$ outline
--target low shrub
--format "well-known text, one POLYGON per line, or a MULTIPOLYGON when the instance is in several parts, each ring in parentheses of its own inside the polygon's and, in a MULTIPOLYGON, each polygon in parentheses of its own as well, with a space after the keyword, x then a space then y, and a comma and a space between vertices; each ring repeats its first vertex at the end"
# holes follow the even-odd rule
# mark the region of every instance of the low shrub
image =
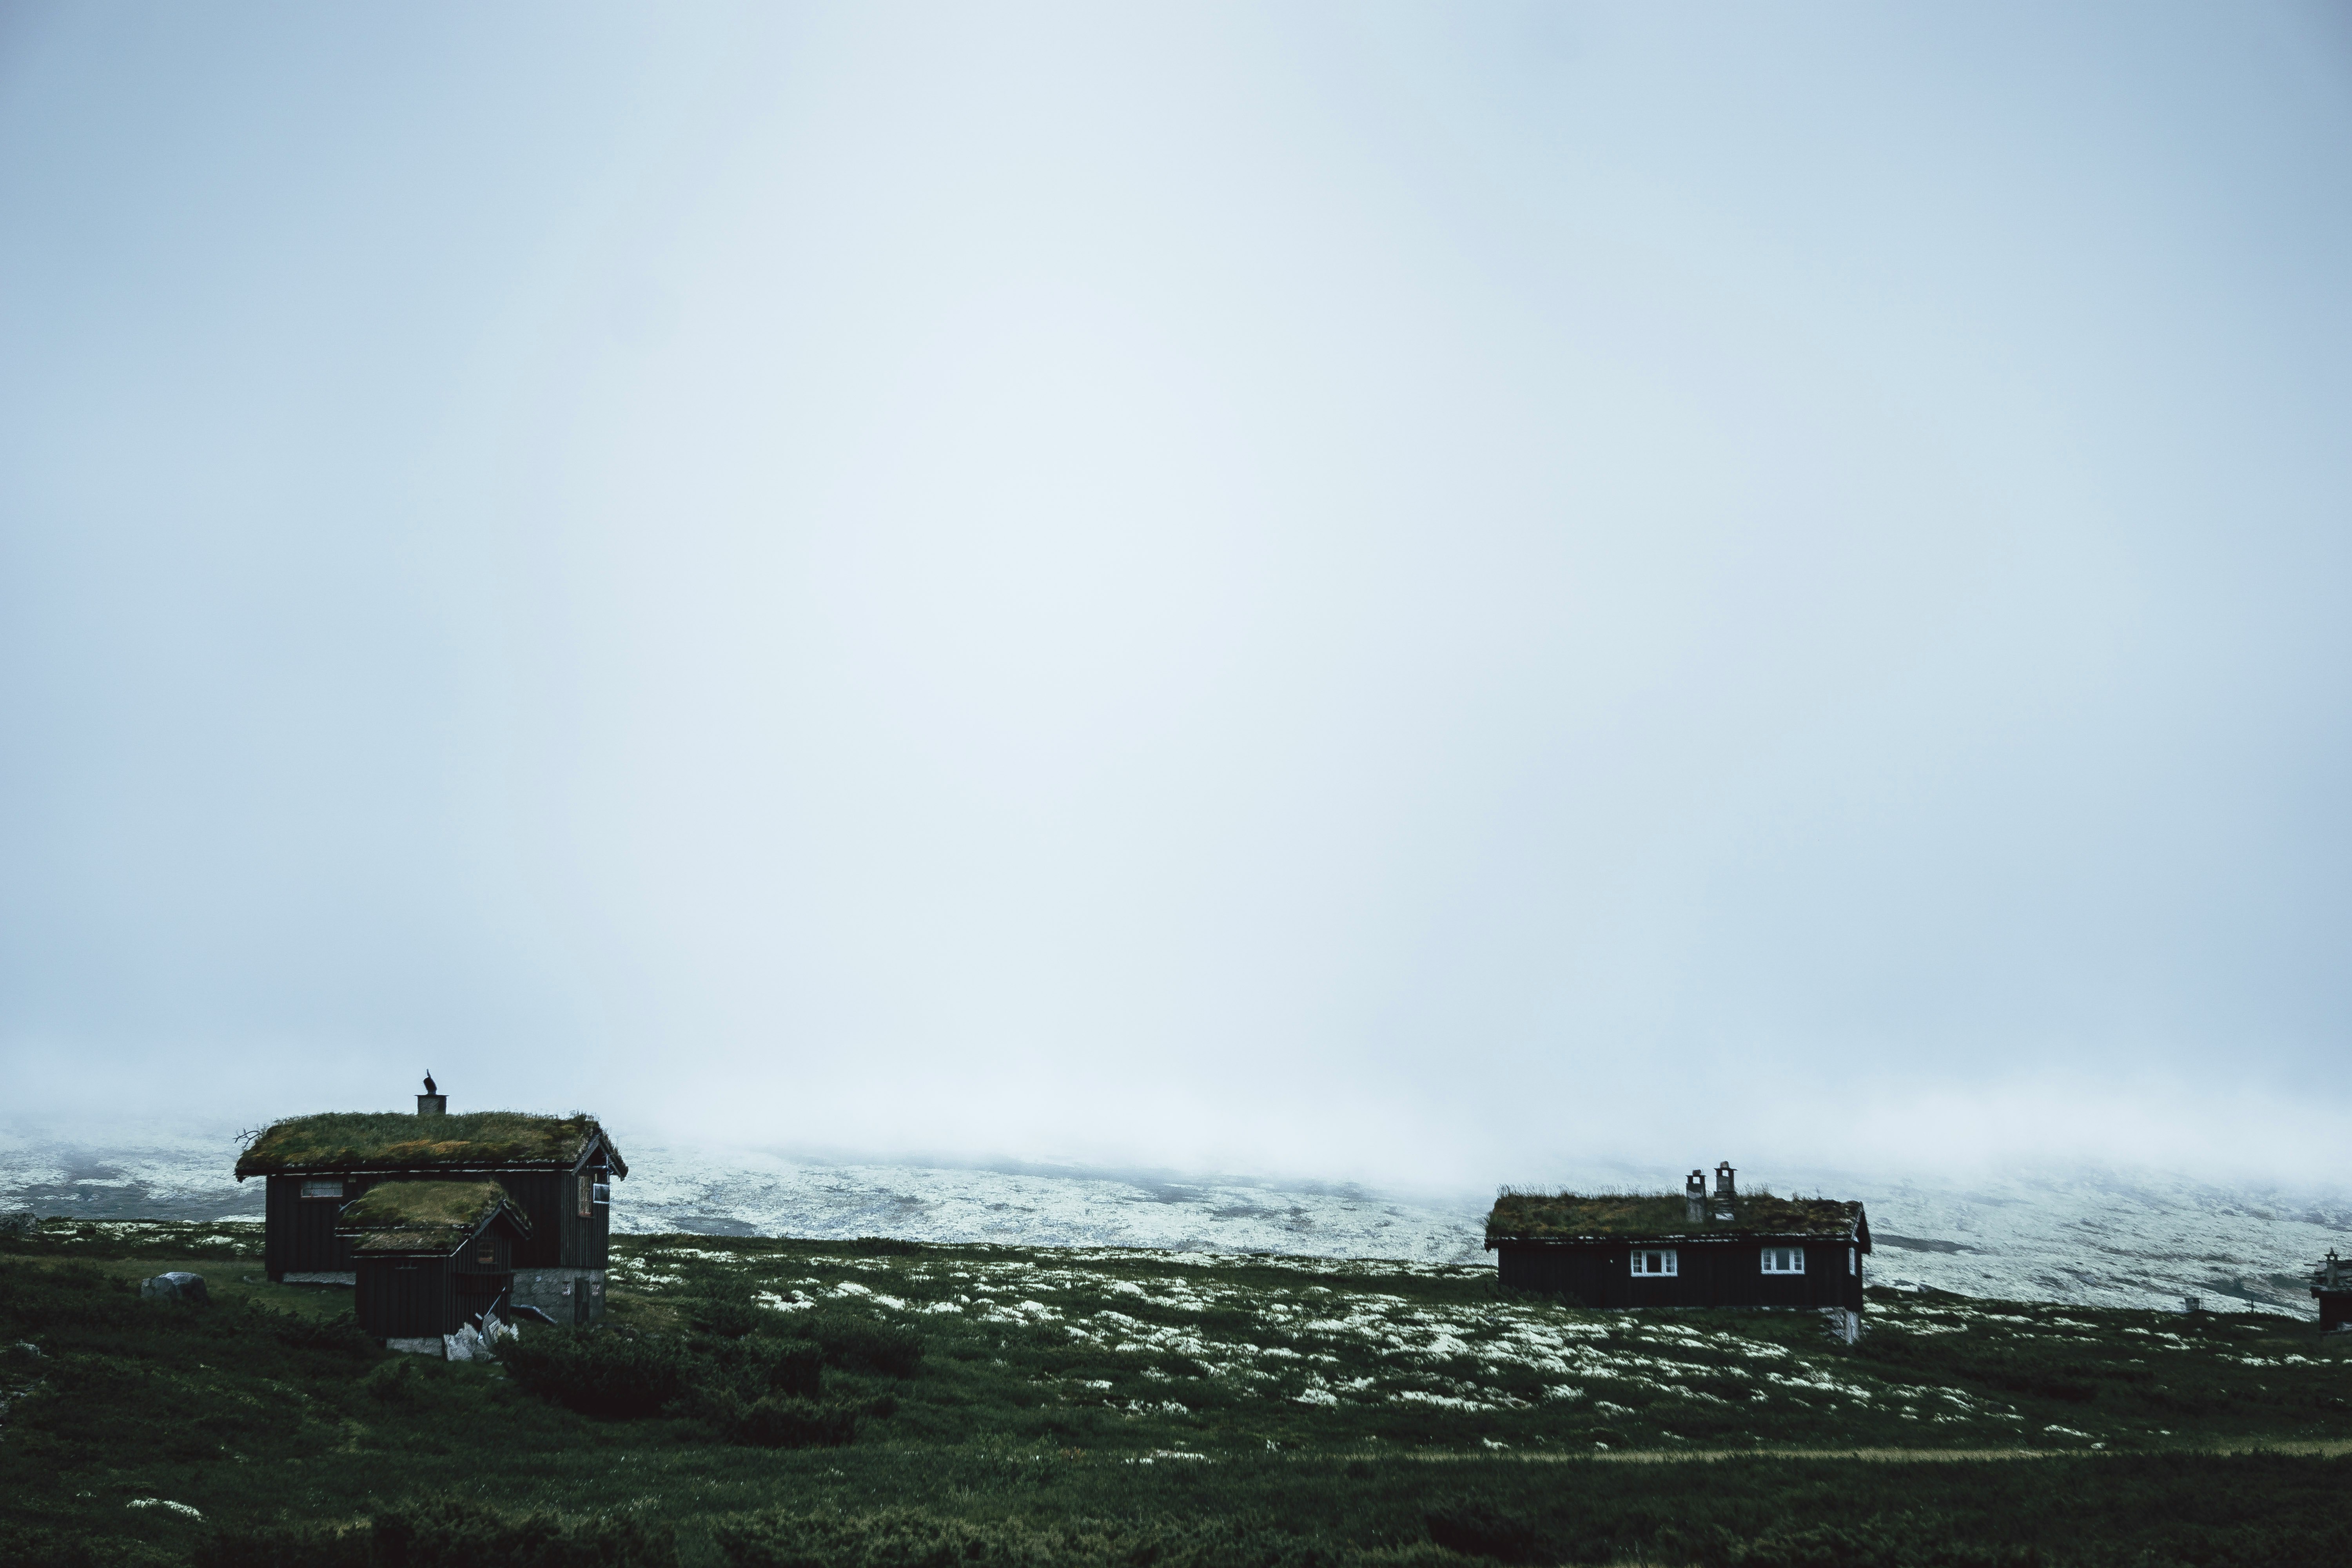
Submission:
POLYGON ((1958 1335, 1917 1336, 1891 1327, 1874 1330, 1855 1349, 1854 1354, 1894 1381, 1924 1384, 1969 1383, 2010 1393, 2074 1403, 2088 1403, 2099 1394, 2098 1378, 2142 1382, 2146 1376, 2139 1369, 2105 1367, 2079 1361, 1976 1344, 1958 1335))
POLYGON ((782 1315, 744 1296, 702 1298, 685 1304, 688 1322, 703 1332, 737 1340, 761 1330, 779 1326, 782 1315))
POLYGON ((417 1402, 421 1379, 413 1362, 404 1356, 372 1370, 362 1381, 362 1386, 372 1398, 388 1406, 402 1407, 412 1405, 417 1402))
POLYGON ((548 1512, 508 1513, 483 1505, 451 1500, 425 1503, 376 1515, 371 1524, 372 1568, 676 1568, 677 1555, 673 1531, 625 1514, 562 1515, 548 1512))
POLYGON ((107 1557, 83 1532, 39 1528, 19 1528, 0 1522, 0 1561, 14 1568, 106 1568, 107 1557))
POLYGON ((512 1379, 524 1389, 585 1414, 621 1416, 655 1415, 687 1392, 695 1368, 689 1351, 677 1342, 607 1327, 582 1330, 545 1330, 502 1342, 499 1357, 512 1379))
POLYGON ((443 1500, 380 1510, 362 1525, 219 1527, 194 1551, 193 1568, 676 1568, 678 1561, 673 1531, 622 1514, 572 1516, 542 1511, 510 1512, 478 1503, 443 1500))
POLYGON ((915 1329, 838 1311, 814 1312, 797 1325, 797 1331, 821 1345, 825 1363, 847 1368, 867 1368, 888 1375, 908 1376, 916 1373, 926 1350, 922 1337, 915 1329))
POLYGON ((772 1394, 814 1399, 820 1395, 824 1352, 820 1344, 805 1340, 751 1337, 735 1341, 723 1341, 709 1347, 706 1361, 710 1373, 706 1381, 720 1384, 748 1400, 772 1394))
POLYGON ((217 1525, 197 1542, 191 1558, 192 1568, 372 1568, 370 1530, 363 1521, 356 1525, 268 1524, 245 1526, 217 1525))
POLYGON ((703 1414, 728 1441, 743 1446, 779 1448, 846 1446, 854 1441, 861 1407, 854 1402, 821 1401, 790 1395, 766 1395, 749 1402, 723 1394, 705 1404, 703 1414))
POLYGON ((1542 1534, 1534 1524, 1517 1514, 1478 1501, 1450 1505, 1429 1512, 1424 1521, 1433 1542, 1455 1552, 1515 1563, 1533 1561, 1543 1549, 1542 1534))
MULTIPOLYGON (((1077 1521, 1041 1526, 1013 1519, 975 1520, 944 1517, 906 1509, 856 1514, 776 1510, 718 1520, 711 1537, 728 1568, 1335 1568, 1358 1558, 1313 1537, 1277 1531, 1248 1521, 1077 1521)), ((1410 1554, 1386 1553, 1381 1561, 1390 1568, 1408 1568, 1410 1554)))
POLYGON ((129 1324, 138 1306, 133 1287, 110 1278, 89 1263, 77 1261, 47 1268, 21 1267, 0 1270, 0 1323, 11 1327, 14 1338, 63 1324, 79 1327, 129 1324))
POLYGON ((1665 1554, 1700 1568, 2041 1568, 2046 1560, 2037 1549, 2024 1546, 1979 1545, 1954 1539, 1950 1521, 1905 1515, 1861 1521, 1853 1524, 1772 1528, 1755 1537, 1745 1537, 1720 1526, 1696 1532, 1664 1531, 1657 1544, 1665 1554))

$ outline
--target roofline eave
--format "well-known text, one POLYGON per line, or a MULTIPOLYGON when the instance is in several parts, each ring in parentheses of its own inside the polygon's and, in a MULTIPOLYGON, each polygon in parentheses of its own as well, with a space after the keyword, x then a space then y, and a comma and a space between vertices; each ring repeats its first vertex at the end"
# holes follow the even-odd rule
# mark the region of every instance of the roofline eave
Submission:
MULTIPOLYGON (((457 1241, 446 1247, 426 1247, 354 1249, 354 1256, 366 1258, 409 1257, 446 1258, 462 1251, 478 1239, 502 1215, 509 1218, 525 1239, 529 1239, 530 1229, 528 1216, 508 1197, 466 1229, 457 1241)), ((364 1226, 355 1226, 347 1231, 339 1226, 336 1232, 339 1237, 354 1237, 371 1234, 394 1234, 387 1231, 372 1232, 364 1226)))
POLYGON ((1486 1237, 1485 1249, 1491 1250, 1502 1244, 1538 1246, 1596 1246, 1600 1245, 1681 1246, 1727 1245, 1743 1242, 1811 1242, 1833 1245, 1857 1245, 1858 1237, 1852 1233, 1790 1232, 1756 1230, 1705 1233, 1633 1233, 1539 1236, 1504 1233, 1486 1237))

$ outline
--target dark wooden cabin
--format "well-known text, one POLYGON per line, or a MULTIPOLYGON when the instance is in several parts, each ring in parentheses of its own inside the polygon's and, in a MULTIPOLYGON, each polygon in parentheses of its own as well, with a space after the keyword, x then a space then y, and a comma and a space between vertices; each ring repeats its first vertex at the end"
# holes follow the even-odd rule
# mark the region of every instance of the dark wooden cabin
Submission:
POLYGON ((2332 1248, 2321 1268, 2314 1274, 2311 1294, 2317 1300, 2321 1331, 2329 1331, 2352 1324, 2352 1262, 2341 1259, 2332 1248))
POLYGON ((562 1322, 588 1322, 601 1317, 609 1246, 611 1181, 627 1176, 627 1166, 608 1135, 591 1116, 551 1117, 509 1112, 446 1113, 440 1095, 424 1095, 415 1116, 387 1112, 325 1113, 280 1121, 259 1133, 236 1162, 236 1177, 265 1179, 265 1267, 272 1281, 357 1284, 359 1257, 341 1219, 345 1207, 385 1183, 494 1180, 527 1224, 512 1244, 513 1300, 562 1322))
MULTIPOLYGON (((1709 1193, 1703 1173, 1693 1171, 1683 1194, 1643 1195, 1504 1193, 1487 1220, 1486 1247, 1497 1255, 1499 1283, 1509 1288, 1562 1295, 1591 1308, 1770 1308, 1822 1310, 1857 1316, 1863 1309, 1863 1258, 1873 1249, 1864 1207, 1858 1201, 1738 1194, 1732 1166, 1718 1165, 1716 1189, 1709 1193)), ((1841 1326, 1851 1335, 1858 1318, 1841 1326)))
POLYGON ((381 1183, 344 1207, 337 1228, 356 1266, 354 1316, 363 1331, 388 1339, 427 1339, 449 1334, 505 1303, 513 1287, 515 1256, 530 1239, 531 1226, 498 1181, 430 1180, 381 1183))

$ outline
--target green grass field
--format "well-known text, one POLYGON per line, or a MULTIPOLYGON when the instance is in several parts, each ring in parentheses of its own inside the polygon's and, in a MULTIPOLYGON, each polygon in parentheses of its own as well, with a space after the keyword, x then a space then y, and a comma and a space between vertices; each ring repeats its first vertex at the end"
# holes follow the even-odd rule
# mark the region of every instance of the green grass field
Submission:
POLYGON ((2313 1324, 2253 1314, 2157 1315, 1874 1292, 1864 1342, 1837 1344, 1809 1314, 1601 1313, 1498 1292, 1490 1268, 1139 1252, 661 1237, 616 1237, 608 1328, 584 1337, 529 1327, 512 1366, 386 1356, 341 1322, 349 1291, 266 1283, 254 1226, 56 1225, 0 1247, 0 1553, 10 1563, 594 1563, 965 1564, 1223 1563, 2213 1564, 2351 1562, 2352 1335, 2321 1340, 2313 1324), (541 1397, 615 1354, 612 1366, 667 1368, 649 1415, 604 1415, 597 1397, 541 1397), (203 1309, 141 1302, 136 1280, 173 1267, 204 1274, 215 1298, 203 1309))

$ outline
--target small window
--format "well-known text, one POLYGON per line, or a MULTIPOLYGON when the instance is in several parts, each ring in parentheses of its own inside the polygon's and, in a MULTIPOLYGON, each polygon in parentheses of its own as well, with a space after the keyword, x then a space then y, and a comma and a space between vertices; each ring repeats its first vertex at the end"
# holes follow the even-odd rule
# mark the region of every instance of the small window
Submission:
POLYGON ((301 1182, 300 1197, 307 1199, 341 1199, 344 1194, 344 1182, 341 1179, 306 1179, 301 1182))
POLYGON ((1803 1250, 1798 1247, 1767 1247, 1762 1250, 1762 1271, 1767 1274, 1801 1274, 1805 1271, 1803 1250))
POLYGON ((599 1205, 610 1205, 610 1187, 608 1184, 597 1183, 592 1186, 592 1198, 593 1203, 599 1205))
POLYGON ((1858 1274, 1858 1248, 1849 1247, 1848 1252, 1849 1271, 1850 1275, 1858 1274))
POLYGON ((593 1186, 593 1177, 583 1173, 578 1179, 578 1192, 577 1213, 579 1218, 590 1218, 592 1212, 593 1186))
POLYGON ((1632 1272, 1637 1276, 1676 1276, 1678 1272, 1677 1252, 1672 1249, 1654 1250, 1636 1249, 1632 1255, 1632 1272))

